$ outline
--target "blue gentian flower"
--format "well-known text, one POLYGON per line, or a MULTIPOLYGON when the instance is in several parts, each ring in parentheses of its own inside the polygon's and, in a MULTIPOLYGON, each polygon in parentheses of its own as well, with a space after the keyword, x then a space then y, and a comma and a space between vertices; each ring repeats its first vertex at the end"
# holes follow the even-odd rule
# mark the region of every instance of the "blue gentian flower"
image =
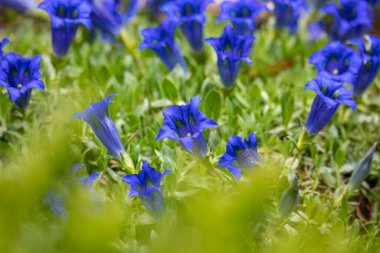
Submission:
POLYGON ((10 42, 9 39, 5 38, 0 42, 0 62, 1 62, 3 55, 3 51, 2 51, 5 45, 9 43, 10 42))
POLYGON ((380 63, 380 39, 374 36, 367 36, 363 39, 356 39, 349 41, 353 44, 357 45, 360 51, 362 58, 362 64, 356 82, 353 84, 355 96, 360 96, 368 87, 374 80, 377 75, 379 71, 380 63))
POLYGON ((179 24, 180 28, 192 47, 196 51, 201 51, 203 48, 203 27, 206 21, 205 11, 207 7, 213 0, 175 0, 163 5, 161 8, 167 14, 168 18, 178 24, 179 24))
POLYGON ((138 5, 138 0, 131 0, 126 3, 120 0, 88 0, 92 8, 91 17, 92 25, 93 25, 92 29, 101 31, 103 38, 108 39, 113 41, 118 35, 123 23, 128 21, 136 14, 138 5))
POLYGON ((147 28, 141 31, 141 33, 144 37, 144 41, 140 44, 139 48, 140 50, 149 49, 153 50, 157 54, 168 69, 171 70, 178 64, 186 71, 186 65, 184 60, 181 54, 175 41, 174 35, 177 24, 174 22, 166 20, 158 26, 154 28, 147 28))
POLYGON ((100 177, 101 175, 100 173, 94 172, 89 176, 87 177, 83 177, 79 178, 79 181, 85 185, 88 185, 86 186, 91 187, 94 181, 100 177))
POLYGON ((317 69, 319 75, 328 77, 335 81, 340 82, 346 82, 352 84, 354 84, 357 78, 362 62, 359 53, 338 41, 335 42, 331 42, 322 49, 312 54, 310 58, 309 63, 315 65, 317 69))
POLYGON ((156 141, 167 138, 180 141, 184 148, 189 152, 200 158, 205 158, 208 153, 208 149, 206 141, 203 134, 203 129, 216 127, 219 125, 213 120, 207 118, 205 114, 201 113, 198 108, 201 100, 198 96, 191 99, 189 104, 179 106, 177 105, 171 106, 163 110, 164 123, 157 136, 156 141))
POLYGON ((79 113, 74 115, 74 117, 80 118, 87 122, 91 127, 96 135, 107 149, 111 155, 119 159, 123 158, 126 153, 124 147, 121 142, 115 123, 109 115, 108 109, 108 105, 113 102, 110 100, 117 95, 111 93, 106 99, 101 101, 97 103, 93 103, 91 107, 86 109, 83 113, 79 113))
POLYGON ((309 37, 309 40, 312 42, 314 42, 318 40, 323 36, 324 32, 323 26, 320 21, 316 21, 318 22, 310 22, 312 23, 308 24, 307 29, 309 37))
POLYGON ((340 104, 344 104, 350 107, 355 110, 356 106, 356 102, 352 100, 354 95, 352 91, 348 90, 341 82, 336 82, 330 79, 322 77, 317 77, 306 84, 305 89, 315 91, 317 95, 314 99, 310 113, 305 127, 309 134, 316 134, 320 132, 328 123, 334 115, 338 108, 340 104))
POLYGON ((152 14, 156 15, 160 13, 160 10, 161 6, 168 2, 174 1, 172 0, 147 0, 145 6, 145 8, 149 10, 152 14))
POLYGON ((165 205, 163 196, 161 188, 161 182, 162 178, 173 171, 165 170, 162 174, 160 171, 156 170, 149 165, 145 160, 142 166, 142 170, 138 174, 134 174, 123 176, 121 179, 130 185, 130 190, 129 197, 138 196, 144 205, 154 216, 159 217, 164 213, 165 209, 165 205))
POLYGON ((40 80, 41 76, 40 72, 40 68, 41 56, 35 56, 31 58, 21 56, 17 54, 13 53, 8 53, 3 56, 0 68, 0 86, 5 87, 8 91, 11 101, 16 104, 20 108, 26 108, 29 103, 32 93, 32 89, 37 89, 44 90, 45 88, 43 81, 40 80))
POLYGON ((308 1, 314 8, 318 9, 322 8, 324 5, 331 1, 332 0, 310 0, 308 1))
POLYGON ((254 33, 255 25, 255 20, 258 15, 263 11, 268 10, 266 6, 259 2, 255 0, 239 0, 235 2, 226 1, 221 4, 221 12, 218 18, 218 21, 228 20, 232 22, 233 26, 240 34, 247 35, 251 35, 254 33))
MULTIPOLYGON (((65 218, 67 215, 66 202, 62 195, 56 191, 50 190, 47 194, 44 200, 44 204, 50 206, 50 210, 53 212, 56 217, 61 217, 65 218)), ((95 172, 88 176, 82 177, 78 179, 79 182, 85 186, 90 190, 93 190, 93 184, 95 180, 99 178, 101 174, 95 172)), ((79 163, 79 164, 74 165, 73 170, 74 174, 75 173, 79 172, 77 171, 84 165, 79 163)), ((68 187, 65 187, 64 190, 68 190, 68 187)))
POLYGON ((275 0, 273 1, 274 5, 274 15, 276 19, 276 27, 279 29, 288 28, 291 33, 293 33, 293 34, 297 32, 299 19, 302 12, 303 11, 307 9, 306 1, 302 0, 275 0))
POLYGON ((241 35, 234 29, 229 25, 227 25, 224 30, 224 33, 218 38, 209 38, 205 40, 207 42, 213 47, 218 57, 218 68, 221 79, 223 84, 227 87, 232 87, 235 82, 238 75, 240 71, 242 66, 242 62, 246 62, 250 66, 252 61, 248 58, 255 38, 253 36, 249 36, 241 35))
POLYGON ((91 26, 91 22, 90 18, 91 8, 86 0, 46 0, 40 4, 38 8, 45 10, 49 15, 51 20, 52 32, 52 39, 53 47, 55 55, 60 56, 65 56, 77 32, 79 25, 82 25, 88 28, 91 26))
POLYGON ((48 206, 50 207, 50 209, 56 217, 61 217, 65 218, 67 215, 67 211, 65 205, 65 201, 63 197, 55 191, 48 191, 44 199, 43 203, 48 206))
POLYGON ((242 175, 242 170, 253 169, 255 165, 261 161, 261 157, 258 152, 257 148, 257 144, 256 133, 249 133, 248 139, 244 139, 238 136, 231 136, 228 141, 225 154, 220 158, 218 165, 229 170, 238 181, 242 175))
POLYGON ((376 5, 380 4, 380 0, 364 0, 367 2, 371 5, 375 7, 376 7, 376 5))
POLYGON ((360 37, 366 33, 372 26, 371 9, 370 5, 366 1, 362 0, 341 0, 339 4, 335 3, 331 3, 324 6, 322 10, 328 16, 332 18, 329 22, 324 25, 326 31, 328 35, 331 40, 336 40, 345 41, 353 38, 360 37))
POLYGON ((12 9, 21 12, 26 12, 32 10, 36 5, 36 4, 34 0, 0 0, 0 12, 4 9, 12 9))

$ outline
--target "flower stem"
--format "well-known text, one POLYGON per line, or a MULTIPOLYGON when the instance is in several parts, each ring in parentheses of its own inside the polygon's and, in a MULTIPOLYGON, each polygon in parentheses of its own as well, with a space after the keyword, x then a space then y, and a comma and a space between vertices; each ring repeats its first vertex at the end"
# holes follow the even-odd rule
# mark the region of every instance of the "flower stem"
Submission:
POLYGON ((134 174, 135 172, 135 168, 132 158, 127 154, 123 154, 122 159, 122 165, 125 170, 130 174, 134 174))
POLYGON ((119 38, 123 45, 125 46, 126 50, 130 53, 137 64, 138 70, 139 68, 140 73, 144 73, 144 65, 141 59, 136 52, 138 51, 134 49, 132 44, 125 30, 121 30, 119 36, 119 38))
POLYGON ((297 143, 297 148, 298 150, 302 150, 302 147, 306 131, 306 130, 307 129, 303 128, 299 136, 297 143))

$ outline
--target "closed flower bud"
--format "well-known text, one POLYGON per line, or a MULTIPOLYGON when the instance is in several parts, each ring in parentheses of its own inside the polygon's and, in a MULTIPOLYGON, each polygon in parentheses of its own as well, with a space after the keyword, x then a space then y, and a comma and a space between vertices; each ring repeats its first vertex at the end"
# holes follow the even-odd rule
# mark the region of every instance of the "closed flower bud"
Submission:
POLYGON ((370 149, 367 153, 362 159, 357 166, 352 175, 349 182, 349 189, 354 190, 358 188, 368 175, 370 171, 372 159, 377 146, 376 142, 370 149))
POLYGON ((298 202, 299 198, 298 178, 296 175, 291 185, 283 192, 281 196, 279 209, 279 213, 282 218, 286 218, 287 217, 291 214, 298 202))

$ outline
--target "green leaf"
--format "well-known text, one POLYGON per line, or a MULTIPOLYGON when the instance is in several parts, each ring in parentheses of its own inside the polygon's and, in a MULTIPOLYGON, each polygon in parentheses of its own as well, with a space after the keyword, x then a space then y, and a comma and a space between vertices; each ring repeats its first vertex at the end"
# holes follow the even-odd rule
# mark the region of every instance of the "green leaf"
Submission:
POLYGON ((292 117, 294 110, 294 99, 293 95, 291 91, 287 91, 282 97, 281 99, 281 103, 282 117, 284 126, 286 126, 287 127, 292 117))
POLYGON ((334 156, 334 161, 337 163, 338 167, 342 167, 345 161, 346 154, 344 150, 341 148, 339 148, 335 151, 334 156))
POLYGON ((206 96, 203 103, 202 104, 204 112, 207 116, 212 118, 216 121, 219 117, 221 113, 222 101, 222 96, 220 92, 215 90, 211 90, 206 96))
POLYGON ((180 97, 179 92, 177 87, 172 80, 168 78, 164 78, 164 79, 161 84, 162 91, 165 97, 166 97, 172 101, 174 103, 178 101, 180 97))

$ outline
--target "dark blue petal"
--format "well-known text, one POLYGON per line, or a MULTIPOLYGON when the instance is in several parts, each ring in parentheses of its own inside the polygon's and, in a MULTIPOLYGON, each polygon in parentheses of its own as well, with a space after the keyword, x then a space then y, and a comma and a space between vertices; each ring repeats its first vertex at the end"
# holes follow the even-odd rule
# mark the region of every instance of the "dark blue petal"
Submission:
POLYGON ((207 0, 175 0, 169 2, 161 7, 161 8, 167 15, 169 19, 178 24, 179 24, 182 31, 192 47, 196 51, 201 51, 203 48, 203 26, 206 21, 205 12, 208 4, 213 1, 207 0))
POLYGON ((155 28, 147 28, 142 30, 141 33, 144 37, 144 41, 140 44, 139 48, 140 50, 149 49, 153 50, 160 58, 169 70, 172 70, 178 63, 186 72, 186 65, 184 60, 181 54, 175 41, 174 34, 177 23, 169 20, 167 20, 155 28))
POLYGON ((307 7, 306 2, 303 0, 295 0, 291 1, 285 0, 274 0, 274 14, 276 18, 276 27, 280 29, 287 28, 288 28, 291 33, 296 33, 298 28, 298 22, 301 14, 307 7))
POLYGON ((161 215, 165 209, 163 197, 161 191, 161 187, 160 185, 163 177, 172 172, 168 170, 162 173, 152 168, 145 160, 142 166, 142 170, 137 174, 127 175, 122 177, 123 181, 130 185, 130 197, 134 196, 138 196, 141 200, 146 208, 154 215, 161 215))
POLYGON ((3 56, 3 51, 2 51, 4 46, 10 42, 9 39, 5 38, 0 42, 0 63, 3 56))
POLYGON ((309 63, 315 65, 317 69, 319 75, 327 77, 337 82, 346 82, 352 84, 354 84, 358 76, 359 70, 362 64, 361 56, 354 50, 346 46, 340 42, 331 42, 322 49, 312 54, 310 58, 309 63))
POLYGON ((358 73, 358 77, 353 85, 354 89, 355 96, 360 96, 369 86, 373 82, 379 71, 380 65, 380 39, 374 36, 365 36, 364 39, 359 38, 351 40, 350 43, 356 45, 360 51, 362 59, 362 63, 358 73))
POLYGON ((26 12, 32 10, 36 5, 35 1, 33 0, 0 0, 0 10, 5 9, 13 9, 20 12, 26 12))
POLYGON ((242 170, 247 169, 253 169, 255 164, 261 162, 261 158, 257 150, 257 144, 256 133, 250 133, 248 139, 244 139, 238 136, 232 136, 228 139, 228 143, 227 145, 225 154, 220 158, 218 165, 221 167, 227 168, 234 176, 238 180, 241 176, 242 170))

